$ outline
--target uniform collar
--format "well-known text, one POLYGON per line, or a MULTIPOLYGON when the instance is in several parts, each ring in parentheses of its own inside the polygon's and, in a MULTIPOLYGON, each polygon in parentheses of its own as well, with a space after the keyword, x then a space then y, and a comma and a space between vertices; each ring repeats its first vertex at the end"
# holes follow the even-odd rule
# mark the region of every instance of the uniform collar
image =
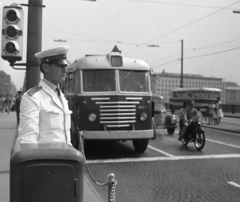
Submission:
POLYGON ((57 86, 55 85, 51 82, 44 78, 41 80, 46 84, 54 91, 56 90, 57 86))

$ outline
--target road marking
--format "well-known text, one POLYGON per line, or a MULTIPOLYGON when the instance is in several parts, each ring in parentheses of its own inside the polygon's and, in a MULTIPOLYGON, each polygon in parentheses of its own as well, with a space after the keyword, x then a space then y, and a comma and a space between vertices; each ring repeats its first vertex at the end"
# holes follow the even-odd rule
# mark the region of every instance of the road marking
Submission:
POLYGON ((227 183, 236 187, 240 188, 240 185, 234 182, 227 182, 227 183))
POLYGON ((134 158, 127 158, 115 159, 91 160, 87 160, 88 165, 89 164, 104 163, 118 163, 135 162, 141 162, 160 161, 164 161, 183 160, 187 160, 206 159, 214 159, 233 158, 240 158, 240 154, 227 154, 229 155, 223 154, 219 154, 221 155, 212 155, 194 156, 181 156, 163 157, 152 157, 134 158))
POLYGON ((223 145, 232 147, 237 148, 239 148, 240 150, 240 146, 235 145, 222 142, 209 139, 205 139, 208 141, 213 142, 218 144, 222 144, 223 145))
POLYGON ((158 149, 149 145, 148 144, 148 148, 149 148, 156 151, 161 153, 169 157, 174 157, 174 156, 168 153, 158 149))
MULTIPOLYGON (((206 139, 206 141, 213 142, 218 144, 222 144, 223 145, 232 147, 240 149, 240 146, 235 145, 222 142, 209 139, 206 139)), ((177 131, 176 131, 174 132, 179 132, 177 131)))

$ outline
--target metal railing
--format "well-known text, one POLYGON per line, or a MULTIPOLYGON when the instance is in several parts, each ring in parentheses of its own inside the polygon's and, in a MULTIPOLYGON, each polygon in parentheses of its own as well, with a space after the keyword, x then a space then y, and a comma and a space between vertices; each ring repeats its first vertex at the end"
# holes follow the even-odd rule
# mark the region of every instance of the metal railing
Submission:
POLYGON ((240 105, 235 105, 223 104, 222 107, 223 113, 232 113, 230 114, 240 113, 240 105))

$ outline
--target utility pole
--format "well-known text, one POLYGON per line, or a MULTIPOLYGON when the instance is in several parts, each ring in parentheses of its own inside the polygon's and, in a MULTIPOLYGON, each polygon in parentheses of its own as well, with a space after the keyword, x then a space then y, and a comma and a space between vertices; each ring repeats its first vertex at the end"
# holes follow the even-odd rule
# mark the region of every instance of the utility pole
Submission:
POLYGON ((35 57, 35 53, 40 52, 42 48, 42 9, 43 5, 42 4, 42 0, 29 0, 28 5, 25 5, 29 7, 28 12, 28 29, 27 34, 28 32, 27 41, 27 58, 26 79, 26 90, 27 90, 33 87, 39 83, 40 79, 40 69, 39 67, 40 63, 39 59, 35 57))
POLYGON ((180 88, 183 88, 183 40, 181 40, 181 77, 180 84, 180 88))

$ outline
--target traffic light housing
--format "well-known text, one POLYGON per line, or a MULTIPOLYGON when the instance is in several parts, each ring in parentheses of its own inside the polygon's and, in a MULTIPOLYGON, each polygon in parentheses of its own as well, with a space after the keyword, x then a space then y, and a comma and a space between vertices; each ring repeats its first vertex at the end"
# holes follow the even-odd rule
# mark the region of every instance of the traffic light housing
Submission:
POLYGON ((7 6, 3 7, 2 26, 2 47, 1 51, 2 57, 5 60, 9 61, 10 64, 14 64, 16 61, 20 61, 22 60, 23 40, 23 19, 24 15, 23 10, 22 8, 16 5, 9 5, 11 6, 7 6))

